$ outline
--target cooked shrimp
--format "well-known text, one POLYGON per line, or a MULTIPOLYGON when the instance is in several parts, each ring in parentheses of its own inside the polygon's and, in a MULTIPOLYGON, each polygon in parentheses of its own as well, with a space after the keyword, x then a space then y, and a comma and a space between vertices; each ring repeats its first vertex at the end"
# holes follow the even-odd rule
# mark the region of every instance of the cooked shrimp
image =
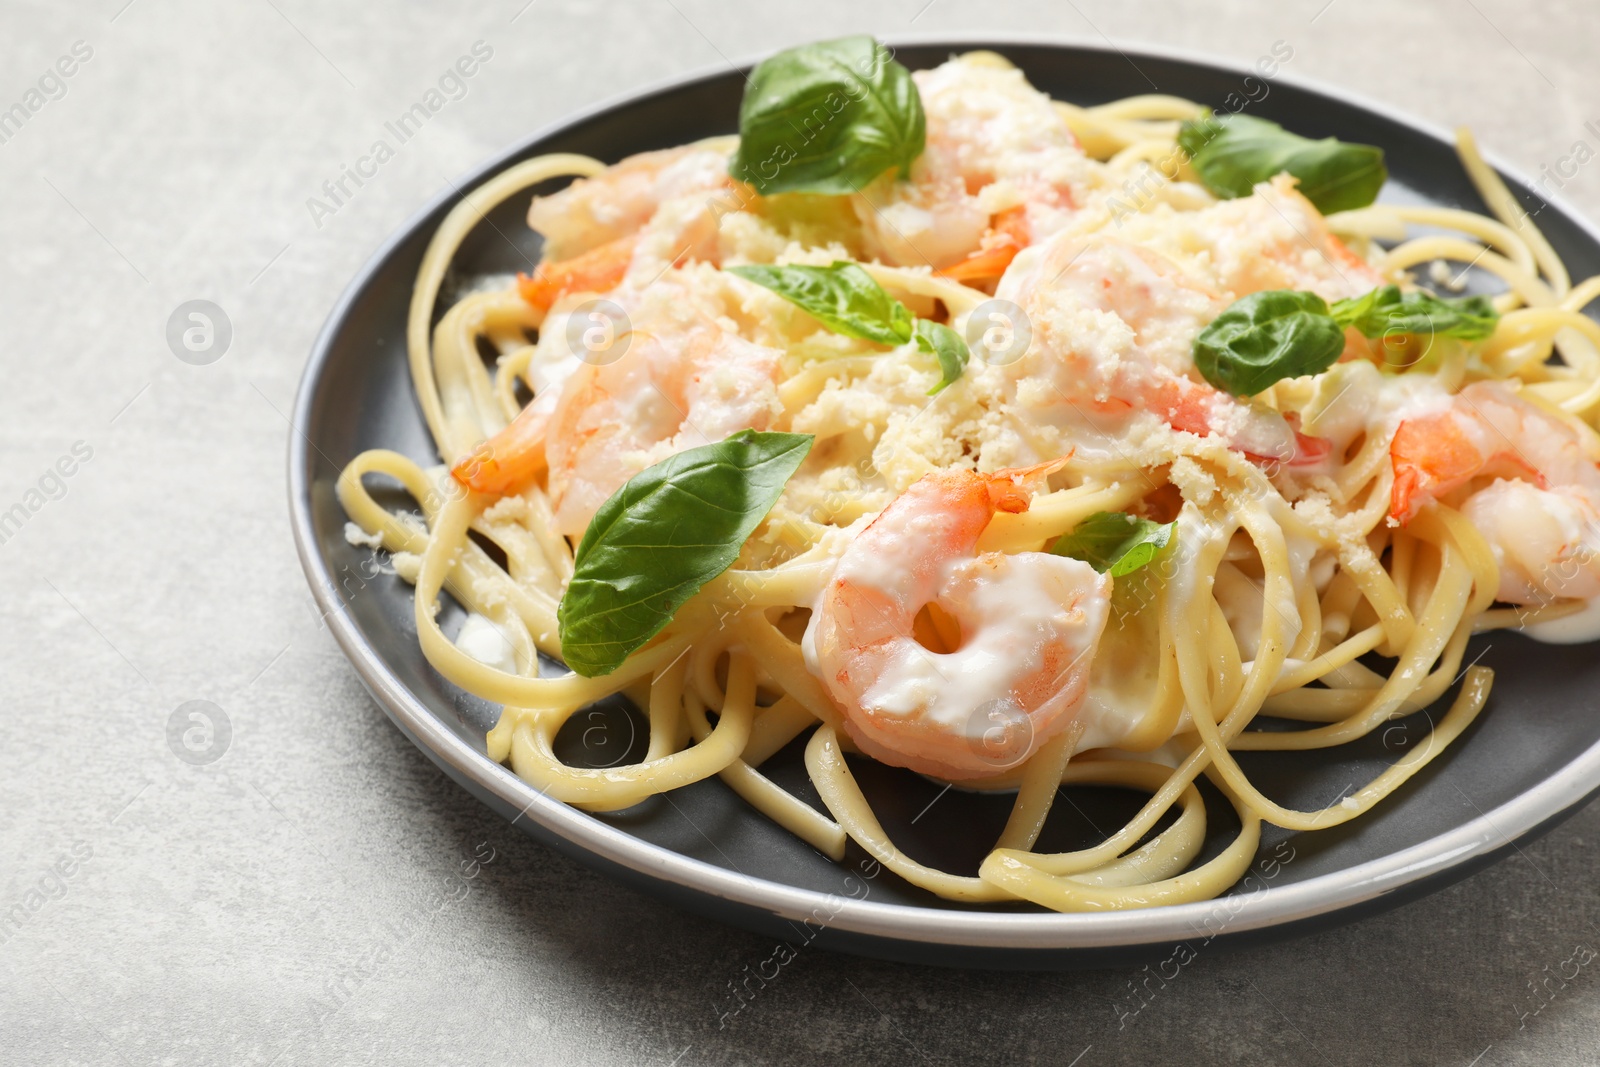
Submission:
POLYGON ((546 464, 545 443, 553 403, 529 403, 507 427, 475 449, 451 468, 451 474, 462 485, 474 491, 504 495, 517 491, 532 482, 543 470, 546 464))
POLYGON ((863 752, 882 762, 945 778, 970 779, 992 776, 1018 764, 1068 727, 1085 698, 1091 662, 1108 616, 1110 580, 1082 561, 1044 553, 976 553, 977 541, 996 511, 1021 512, 1029 506, 1029 493, 1017 483, 1034 471, 1004 471, 988 476, 954 468, 926 475, 893 501, 848 545, 815 608, 803 642, 808 664, 840 710, 846 731, 863 752), (926 609, 946 648, 938 652, 917 640, 918 616, 926 609))
POLYGON ((613 343, 626 346, 619 358, 585 362, 574 358, 550 419, 545 445, 557 529, 566 536, 580 536, 599 506, 631 477, 648 466, 682 450, 723 439, 743 429, 766 429, 780 408, 776 386, 782 352, 741 338, 696 299, 693 280, 680 280, 675 272, 640 290, 622 290, 612 295, 632 319, 631 332, 613 343))
POLYGON ((529 226, 543 235, 547 260, 555 262, 571 259, 600 246, 637 233, 666 202, 685 197, 704 199, 704 195, 728 185, 728 153, 703 146, 690 145, 633 155, 593 177, 577 180, 555 194, 533 198, 528 215, 529 226))
POLYGON ((519 491, 547 470, 546 445, 548 430, 565 382, 584 362, 573 348, 574 340, 590 335, 594 329, 614 329, 614 325, 580 305, 569 303, 554 307, 541 325, 538 341, 523 373, 535 396, 507 426, 453 465, 451 473, 459 483, 471 490, 502 495, 519 491), (587 314, 583 321, 572 323, 573 314, 587 314))
POLYGON ((1001 277, 1019 252, 1031 242, 1032 236, 1023 207, 1014 207, 1001 212, 995 216, 992 224, 981 240, 979 249, 951 266, 936 271, 937 275, 970 285, 983 282, 991 282, 1001 277))
POLYGON ((1290 289, 1314 292, 1330 301, 1361 295, 1386 283, 1386 279, 1331 232, 1322 214, 1297 190, 1295 178, 1282 173, 1270 181, 1257 186, 1252 196, 1225 201, 1196 214, 1195 230, 1208 238, 1211 263, 1219 286, 1237 298, 1263 290, 1290 289))
POLYGON ((1487 540, 1500 566, 1499 600, 1530 605, 1559 597, 1600 598, 1600 472, 1585 440, 1571 423, 1513 394, 1497 383, 1480 382, 1467 386, 1442 409, 1405 420, 1397 428, 1390 449, 1394 473, 1391 507, 1395 520, 1408 522, 1423 505, 1483 479, 1496 479, 1465 497, 1460 509, 1487 540))
POLYGON ((1175 429, 1205 436, 1220 434, 1234 447, 1256 458, 1301 464, 1319 461, 1327 452, 1326 443, 1300 434, 1285 416, 1221 392, 1199 378, 1191 356, 1194 338, 1228 303, 1218 293, 1162 255, 1105 235, 1082 239, 1065 232, 1019 256, 1001 282, 996 295, 1018 304, 1030 321, 1034 344, 1014 368, 1018 378, 1031 380, 1044 405, 1064 404, 1078 411, 1115 416, 1149 411, 1175 429))
POLYGON ((1596 599, 1600 594, 1600 495, 1568 486, 1542 489, 1521 480, 1497 480, 1468 499, 1461 510, 1489 543, 1501 570, 1497 600, 1518 604, 1543 604, 1555 598, 1596 599))
POLYGON ((1118 220, 1117 233, 1131 242, 1156 250, 1188 266, 1228 299, 1236 299, 1258 291, 1278 289, 1313 291, 1329 301, 1361 295, 1389 281, 1337 238, 1316 208, 1299 192, 1293 177, 1282 174, 1256 186, 1251 196, 1222 201, 1197 211, 1159 210, 1130 214, 1118 220))
POLYGON ((998 278, 1015 252, 1059 229, 1076 203, 1074 186, 1084 182, 1088 164, 1075 138, 1048 98, 1027 83, 1021 72, 990 55, 968 55, 914 75, 926 113, 926 148, 906 181, 889 174, 854 198, 872 252, 891 264, 956 269, 960 281, 998 278))
POLYGON ((532 275, 518 274, 518 292, 528 304, 545 312, 563 295, 573 292, 608 292, 622 281, 633 258, 639 236, 628 235, 595 247, 570 259, 539 264, 532 275))
POLYGON ((705 147, 687 146, 633 156, 591 178, 581 179, 553 195, 534 198, 529 211, 529 225, 544 235, 544 259, 530 275, 518 275, 519 292, 530 305, 544 312, 563 295, 574 292, 608 292, 634 273, 652 278, 671 265, 680 265, 689 260, 718 261, 716 195, 730 186, 727 153, 705 147))

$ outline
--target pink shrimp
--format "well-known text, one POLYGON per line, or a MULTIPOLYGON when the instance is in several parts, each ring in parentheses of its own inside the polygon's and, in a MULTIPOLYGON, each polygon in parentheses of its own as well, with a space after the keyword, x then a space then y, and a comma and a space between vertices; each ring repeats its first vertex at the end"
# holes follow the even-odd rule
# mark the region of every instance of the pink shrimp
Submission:
POLYGON ((518 275, 519 292, 530 305, 544 313, 569 292, 608 292, 629 279, 653 279, 669 268, 691 261, 720 262, 718 214, 726 212, 733 183, 727 172, 727 152, 697 144, 632 156, 590 178, 580 179, 555 194, 533 198, 527 221, 544 239, 543 259, 530 275, 518 275))
POLYGON ((1022 73, 994 54, 982 53, 955 58, 935 69, 914 73, 926 114, 926 149, 913 166, 908 181, 886 175, 854 198, 870 252, 890 264, 914 266, 930 265, 966 283, 996 280, 1017 251, 1057 230, 1075 207, 1074 183, 1083 180, 1089 165, 1072 133, 1046 96, 1027 83, 1022 73))
MULTIPOLYGON (((710 196, 730 187, 727 152, 699 144, 634 155, 590 178, 580 179, 554 194, 534 198, 529 208, 528 223, 544 237, 544 259, 532 273, 518 276, 518 292, 529 305, 544 314, 572 293, 611 293, 637 273, 650 280, 690 260, 718 261, 716 212, 710 196)), ((451 474, 463 485, 475 491, 501 494, 518 491, 546 470, 548 436, 558 411, 553 390, 528 405, 510 425, 455 464, 451 474)), ((667 360, 669 378, 683 368, 682 362, 667 360)), ((559 483, 569 472, 551 469, 551 478, 559 483)), ((573 421, 570 415, 560 425, 569 429, 573 421)))
POLYGON ((1407 419, 1398 425, 1389 450, 1394 472, 1390 511, 1397 522, 1409 522, 1424 505, 1466 489, 1460 510, 1486 538, 1500 566, 1499 600, 1530 605, 1559 597, 1600 598, 1600 472, 1578 429, 1564 419, 1521 398, 1495 382, 1480 382, 1467 386, 1442 409, 1407 419))
POLYGON ((528 224, 544 237, 546 258, 553 262, 570 260, 600 246, 638 233, 670 201, 689 197, 703 205, 707 195, 730 185, 727 153, 697 144, 632 155, 591 178, 579 179, 552 195, 535 197, 529 207, 528 224))
POLYGON ((515 492, 533 482, 546 466, 545 441, 549 423, 550 405, 542 403, 529 403, 508 426, 452 466, 451 473, 458 483, 473 491, 504 495, 515 492))
POLYGON ((518 273, 518 292, 528 304, 542 312, 547 311, 562 296, 572 292, 608 292, 622 282, 633 257, 638 240, 637 235, 629 235, 597 246, 567 260, 542 262, 531 275, 518 273))
POLYGON ((724 439, 742 429, 766 429, 779 409, 776 387, 782 353, 739 337, 695 301, 691 283, 678 278, 675 271, 642 290, 613 293, 632 320, 631 331, 614 339, 602 359, 577 359, 563 385, 548 424, 544 442, 557 530, 568 536, 580 535, 600 505, 629 478, 651 464, 690 447, 724 439))
POLYGON ((935 272, 937 275, 969 285, 980 283, 992 283, 1001 277, 1019 252, 1032 242, 1032 234, 1027 222, 1025 209, 1019 206, 1007 209, 996 215, 978 250, 953 265, 935 272))
POLYGON ((1237 298, 1259 291, 1281 289, 1312 291, 1331 301, 1361 295, 1386 283, 1386 279, 1331 232, 1322 214, 1296 189, 1296 180, 1285 173, 1257 187, 1251 196, 1224 201, 1195 215, 1192 224, 1197 238, 1209 249, 1211 268, 1219 286, 1237 298))
POLYGON ((1084 411, 1115 417, 1148 410, 1175 429, 1203 436, 1222 434, 1231 446, 1256 459, 1303 465, 1317 463, 1328 453, 1327 443, 1299 433, 1292 419, 1229 395, 1200 380, 1191 356, 1194 337, 1227 305, 1225 299, 1201 281, 1184 273, 1176 263, 1149 249, 1102 235, 1087 239, 1062 234, 1020 255, 1002 280, 996 295, 1018 304, 1030 321, 1038 352, 1018 364, 1018 373, 1049 383, 1060 402, 1084 411))
POLYGON ((1029 506, 1029 493, 1020 485, 1040 469, 983 475, 956 468, 926 475, 889 504, 847 547, 815 608, 803 642, 808 664, 841 712, 845 729, 862 751, 883 762, 950 779, 990 777, 1022 762, 1069 726, 1085 697, 1092 659, 1108 615, 1110 580, 1084 562, 1040 552, 977 553, 977 541, 997 511, 1021 512, 1029 506), (925 611, 933 625, 918 621, 925 611))

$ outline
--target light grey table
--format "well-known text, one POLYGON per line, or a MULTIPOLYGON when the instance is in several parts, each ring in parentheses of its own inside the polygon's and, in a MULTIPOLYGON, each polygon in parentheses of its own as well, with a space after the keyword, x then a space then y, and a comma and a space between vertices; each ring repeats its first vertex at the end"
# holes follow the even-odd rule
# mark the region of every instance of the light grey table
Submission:
MULTIPOLYGON (((535 1063, 583 1064, 904 1063, 1580 1064, 1600 1060, 1600 959, 1580 966, 1600 943, 1600 807, 1585 812, 1509 861, 1433 897, 1353 927, 1245 955, 1203 956, 1162 987, 1129 970, 1025 976, 934 971, 804 951, 733 1017, 730 986, 772 954, 772 942, 682 914, 620 888, 528 841, 454 786, 388 724, 318 622, 289 541, 284 490, 285 418, 310 342, 339 291, 379 242, 437 190, 480 158, 583 105, 668 76, 794 42, 850 32, 1041 31, 1088 41, 1177 45, 1249 62, 1281 39, 1295 50, 1286 73, 1352 88, 1444 124, 1473 123, 1485 143, 1529 172, 1558 167, 1579 140, 1600 146, 1599 14, 1586 0, 1542 4, 1537 16, 1510 0, 1152 3, 809 0, 785 5, 487 0, 477 4, 332 5, 299 0, 100 0, 74 4, 0 3, 0 109, 29 108, 0 145, 1 512, 21 502, 28 516, 0 545, 0 1060, 8 1064, 535 1063), (479 40, 493 55, 426 127, 330 213, 307 204, 479 40), (225 356, 201 367, 177 360, 164 338, 169 315, 194 298, 216 302, 233 326, 225 356), (179 708, 198 699, 222 710, 208 739, 179 708)), ((1600 218, 1600 165, 1558 179, 1570 200, 1600 218)))

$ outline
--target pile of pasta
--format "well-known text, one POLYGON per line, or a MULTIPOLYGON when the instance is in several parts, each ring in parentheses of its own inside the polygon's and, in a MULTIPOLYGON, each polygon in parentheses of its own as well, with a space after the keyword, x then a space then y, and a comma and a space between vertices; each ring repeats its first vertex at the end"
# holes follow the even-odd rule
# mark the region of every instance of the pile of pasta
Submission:
MULTIPOLYGON (((1437 503, 1403 526, 1389 521, 1392 479, 1387 440, 1373 433, 1320 485, 1319 507, 1286 498, 1274 471, 1204 439, 1103 463, 1083 458, 1056 472, 1025 513, 997 516, 984 544, 1000 551, 1036 549, 1100 512, 1129 507, 1170 485, 1186 508, 1178 542, 1144 581, 1119 582, 1094 671, 1142 715, 1117 750, 1074 751, 1082 735, 1068 730, 1005 772, 956 787, 1015 792, 1010 819, 976 872, 935 870, 891 841, 852 770, 853 750, 836 705, 804 662, 800 633, 848 528, 893 496, 889 489, 816 520, 799 508, 771 520, 734 566, 705 585, 652 639, 609 673, 592 677, 562 670, 558 608, 574 567, 574 543, 554 531, 552 501, 538 480, 504 496, 466 491, 440 468, 381 449, 357 456, 339 477, 338 494, 351 519, 394 556, 395 569, 415 584, 415 630, 428 661, 455 686, 505 707, 486 748, 544 796, 596 812, 616 811, 711 776, 823 854, 842 860, 849 840, 905 880, 952 901, 1026 901, 1062 911, 1147 907, 1215 897, 1234 885, 1254 862, 1264 822, 1298 832, 1358 819, 1448 747, 1485 707, 1492 672, 1463 662, 1469 638, 1481 630, 1553 619, 1578 605, 1493 609, 1498 567, 1483 538, 1457 509, 1437 503), (1373 779, 1317 811, 1291 810, 1263 794, 1242 770, 1237 753, 1339 747, 1455 692, 1430 734, 1373 779), (556 756, 558 734, 578 711, 617 693, 629 698, 648 721, 648 745, 638 761, 599 768, 568 765, 556 756), (1061 854, 1034 850, 1061 786, 1117 786, 1148 795, 1138 814, 1095 846, 1061 854), (509 671, 469 654, 440 628, 437 603, 443 593, 490 622, 509 648, 509 671), (769 757, 805 736, 805 764, 821 805, 783 789, 760 770, 769 757), (1208 837, 1202 775, 1234 806, 1241 828, 1230 844, 1197 865, 1208 837), (414 514, 384 507, 373 494, 374 482, 397 483, 417 504, 414 514), (1299 728, 1250 729, 1259 716, 1300 723, 1299 728), (1240 642, 1239 619, 1250 618, 1251 640, 1240 642)), ((1596 277, 1578 285, 1465 132, 1457 139, 1462 162, 1493 214, 1382 203, 1329 216, 1328 225, 1387 278, 1443 261, 1499 278, 1496 329, 1482 344, 1454 347, 1434 373, 1449 386, 1487 375, 1519 383, 1522 393, 1593 425, 1600 402, 1600 326, 1581 312, 1600 292, 1596 277)), ((558 178, 596 176, 605 165, 578 155, 544 155, 509 168, 464 196, 437 230, 417 276, 407 329, 413 383, 441 458, 452 464, 504 429, 525 406, 526 372, 545 314, 508 286, 470 289, 436 315, 458 245, 500 202, 558 178)), ((1136 185, 1168 209, 1201 210, 1216 199, 1195 181, 1176 139, 1182 122, 1205 113, 1197 102, 1146 95, 1095 107, 1054 105, 1111 190, 1136 185)), ((879 284, 917 307, 935 308, 956 331, 992 293, 926 270, 857 261, 879 284)), ((851 366, 817 359, 785 379, 783 424, 851 366)), ((1306 383, 1284 381, 1259 399, 1286 409, 1305 402, 1306 383)), ((871 450, 838 457, 841 468, 870 469, 871 450)))

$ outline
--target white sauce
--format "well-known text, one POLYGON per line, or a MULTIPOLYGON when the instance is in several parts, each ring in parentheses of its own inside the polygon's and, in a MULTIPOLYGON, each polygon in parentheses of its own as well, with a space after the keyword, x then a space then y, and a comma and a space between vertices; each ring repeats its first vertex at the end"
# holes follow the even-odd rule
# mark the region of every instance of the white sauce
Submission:
POLYGON ((898 716, 913 716, 932 721, 955 736, 978 741, 995 723, 979 710, 1044 668, 1040 647, 1047 643, 1068 648, 1078 669, 1086 673, 1108 613, 1109 583, 1084 562, 1042 553, 1022 553, 960 561, 950 568, 945 597, 956 610, 963 629, 962 647, 952 653, 933 653, 908 637, 895 643, 892 662, 860 700, 864 707, 898 716))
POLYGON ((1209 595, 1211 590, 1209 577, 1206 590, 1198 589, 1196 561, 1199 554, 1208 543, 1222 537, 1225 531, 1219 526, 1213 523, 1193 504, 1185 502, 1178 517, 1177 540, 1169 551, 1173 554, 1170 572, 1163 577, 1168 584, 1168 599, 1175 604, 1184 604, 1199 595, 1209 595))
POLYGON ((1126 693, 1098 678, 1091 686, 1073 721, 1084 730, 1075 747, 1075 753, 1098 748, 1109 748, 1119 745, 1142 720, 1148 710, 1148 704, 1135 694, 1126 693))
POLYGON ((1551 644, 1576 644, 1600 640, 1600 598, 1589 602, 1582 610, 1573 614, 1544 622, 1534 623, 1521 628, 1520 632, 1540 642, 1551 644))
MULTIPOLYGON (((927 723, 952 741, 984 741, 1001 721, 1023 715, 1007 698, 1045 671, 1059 670, 1059 681, 1049 687, 1051 695, 1029 715, 1037 728, 1050 729, 1082 699, 1094 655, 1109 614, 1110 580, 1082 561, 1036 552, 958 556, 929 574, 929 563, 952 538, 947 514, 912 505, 886 510, 841 554, 832 581, 881 592, 899 606, 893 610, 900 623, 890 628, 865 693, 836 695, 880 716, 927 723), (932 599, 960 623, 962 643, 954 652, 938 653, 925 647, 909 634, 910 614, 932 599)), ((817 677, 828 677, 819 662, 817 631, 823 613, 816 611, 801 643, 808 667, 817 677)))
POLYGON ((1451 405, 1451 396, 1434 375, 1412 371, 1404 374, 1385 374, 1363 359, 1339 364, 1317 378, 1315 392, 1304 413, 1303 432, 1332 441, 1336 452, 1343 452, 1361 432, 1380 431, 1390 435, 1401 421, 1440 412, 1451 405))

